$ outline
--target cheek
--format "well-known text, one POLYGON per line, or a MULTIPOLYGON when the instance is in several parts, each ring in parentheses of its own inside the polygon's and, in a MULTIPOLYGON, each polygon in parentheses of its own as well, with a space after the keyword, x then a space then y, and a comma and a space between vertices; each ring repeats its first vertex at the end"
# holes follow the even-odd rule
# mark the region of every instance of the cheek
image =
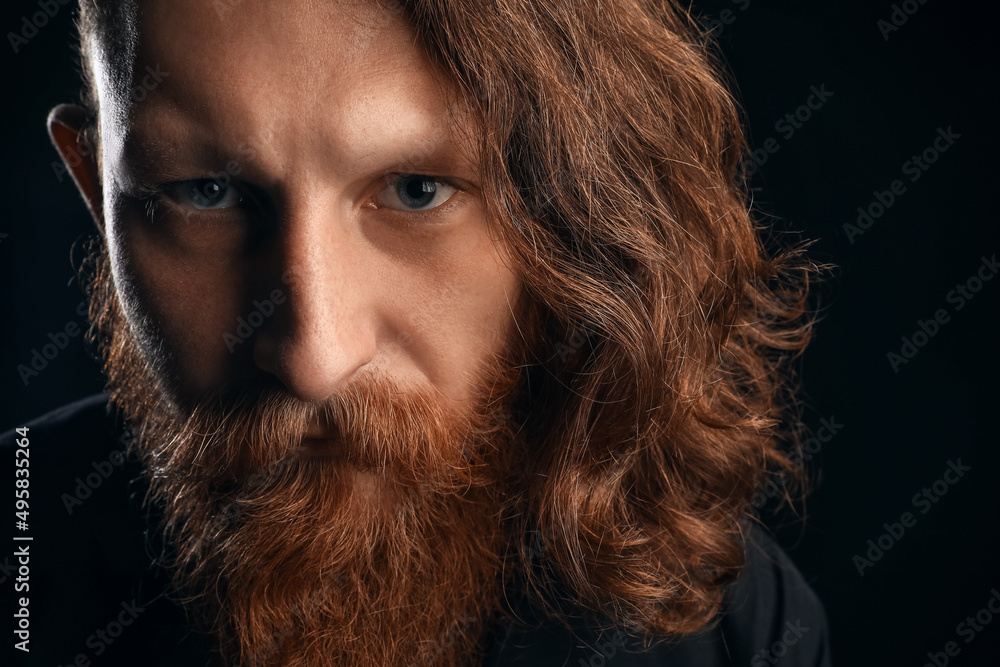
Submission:
POLYGON ((109 228, 109 243, 116 288, 130 323, 137 334, 144 354, 168 375, 162 379, 174 393, 201 393, 217 387, 236 365, 244 344, 237 331, 243 292, 238 286, 242 284, 246 269, 222 254, 203 255, 164 241, 162 235, 134 212, 126 210, 119 213, 109 228), (228 339, 235 334, 237 343, 228 339))
POLYGON ((397 295, 393 308, 406 321, 399 329, 415 332, 409 353, 431 382, 447 396, 458 401, 466 400, 475 389, 476 375, 503 347, 513 323, 512 315, 521 291, 521 279, 508 265, 481 225, 470 226, 459 229, 424 260, 408 281, 412 288, 397 295))
MULTIPOLYGON (((344 273, 329 271, 330 281, 310 286, 310 291, 349 309, 348 333, 329 336, 329 346, 344 342, 343 337, 377 335, 379 363, 397 379, 431 386, 457 401, 466 401, 477 389, 477 373, 505 346, 522 283, 497 245, 490 239, 481 216, 471 215, 441 227, 412 228, 370 223, 341 250, 352 259, 337 264, 344 273), (371 327, 361 322, 374 317, 371 327)), ((265 250, 247 252, 240 243, 229 243, 226 237, 193 236, 166 225, 150 224, 140 211, 124 207, 109 225, 109 243, 118 291, 131 323, 149 323, 138 331, 144 353, 153 360, 158 349, 166 353, 164 384, 175 396, 203 394, 255 373, 254 340, 262 331, 284 340, 289 322, 285 317, 263 318, 249 304, 278 288, 295 293, 280 281, 284 265, 276 253, 265 250)), ((290 305, 282 313, 296 310, 290 305)))

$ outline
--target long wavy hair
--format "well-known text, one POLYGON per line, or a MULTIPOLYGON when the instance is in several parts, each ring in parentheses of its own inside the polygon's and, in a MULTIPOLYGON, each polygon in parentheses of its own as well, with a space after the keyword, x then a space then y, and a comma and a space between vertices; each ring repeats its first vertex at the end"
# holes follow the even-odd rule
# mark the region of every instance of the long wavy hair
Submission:
MULTIPOLYGON (((775 472, 782 481, 802 479, 795 462, 802 431, 796 403, 794 361, 807 345, 816 319, 809 307, 810 285, 821 269, 807 257, 804 244, 769 249, 751 210, 742 164, 747 148, 738 107, 727 86, 725 73, 695 18, 669 0, 401 0, 388 7, 406 17, 433 62, 453 85, 454 107, 477 121, 485 211, 492 226, 510 249, 537 314, 521 324, 532 351, 512 418, 521 423, 524 449, 505 512, 512 536, 504 567, 553 614, 580 608, 649 635, 681 636, 706 626, 720 610, 725 586, 734 580, 745 561, 744 537, 753 493, 775 472)), ((117 24, 114 2, 81 2, 82 60, 93 100, 88 40, 117 24)))

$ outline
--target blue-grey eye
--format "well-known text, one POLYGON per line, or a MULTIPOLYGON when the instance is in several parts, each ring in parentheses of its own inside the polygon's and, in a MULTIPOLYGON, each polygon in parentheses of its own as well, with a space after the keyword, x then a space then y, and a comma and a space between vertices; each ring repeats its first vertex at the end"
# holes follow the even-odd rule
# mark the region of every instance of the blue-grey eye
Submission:
POLYGON ((387 187, 380 192, 376 198, 378 204, 387 208, 403 211, 415 211, 432 209, 446 202, 455 192, 456 188, 431 177, 411 174, 399 174, 392 179, 387 187))
POLYGON ((178 183, 170 189, 169 194, 180 205, 198 210, 215 210, 229 208, 238 204, 241 198, 238 189, 219 179, 196 179, 178 183))

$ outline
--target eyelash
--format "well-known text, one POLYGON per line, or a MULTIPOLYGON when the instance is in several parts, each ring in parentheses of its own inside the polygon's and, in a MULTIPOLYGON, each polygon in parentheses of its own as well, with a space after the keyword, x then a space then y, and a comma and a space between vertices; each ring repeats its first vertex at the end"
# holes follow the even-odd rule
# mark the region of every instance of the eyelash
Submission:
POLYGON ((418 220, 423 224, 431 222, 436 218, 446 215, 455 205, 456 194, 468 192, 468 188, 458 181, 449 177, 408 172, 389 172, 384 177, 386 185, 365 203, 365 207, 370 205, 388 215, 397 215, 402 221, 414 221, 418 220), (386 190, 393 187, 404 177, 411 177, 432 182, 452 188, 454 192, 444 201, 432 208, 428 209, 404 210, 396 209, 377 203, 377 196, 386 190))
MULTIPOLYGON (((134 186, 132 196, 141 202, 147 219, 153 221, 155 215, 166 209, 172 209, 179 212, 186 217, 192 215, 209 215, 223 213, 239 207, 247 199, 253 201, 255 198, 247 193, 246 189, 232 183, 227 186, 235 188, 241 193, 240 202, 232 207, 221 209, 201 209, 189 208, 177 203, 167 194, 171 189, 196 182, 212 180, 211 178, 196 178, 151 185, 139 183, 134 186)), ((422 178, 454 188, 455 192, 444 202, 431 209, 406 211, 390 208, 374 203, 374 197, 369 198, 364 205, 391 214, 403 214, 411 220, 413 215, 428 219, 439 217, 452 207, 456 194, 469 192, 465 186, 455 179, 443 176, 405 172, 388 172, 383 177, 387 188, 396 183, 400 178, 408 176, 422 178)), ((379 190, 376 194, 383 192, 379 190)))

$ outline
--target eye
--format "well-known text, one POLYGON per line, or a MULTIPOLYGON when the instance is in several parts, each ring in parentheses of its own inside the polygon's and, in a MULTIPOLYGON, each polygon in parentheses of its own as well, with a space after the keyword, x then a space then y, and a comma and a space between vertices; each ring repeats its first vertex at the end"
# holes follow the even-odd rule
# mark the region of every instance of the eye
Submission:
POLYGON ((179 205, 197 210, 215 210, 231 208, 239 203, 242 198, 239 190, 220 179, 197 179, 175 183, 164 192, 179 205))
POLYGON ((458 188, 430 177, 412 174, 398 174, 389 177, 389 185, 377 194, 376 200, 379 205, 390 209, 404 211, 413 211, 433 209, 448 201, 458 188))

